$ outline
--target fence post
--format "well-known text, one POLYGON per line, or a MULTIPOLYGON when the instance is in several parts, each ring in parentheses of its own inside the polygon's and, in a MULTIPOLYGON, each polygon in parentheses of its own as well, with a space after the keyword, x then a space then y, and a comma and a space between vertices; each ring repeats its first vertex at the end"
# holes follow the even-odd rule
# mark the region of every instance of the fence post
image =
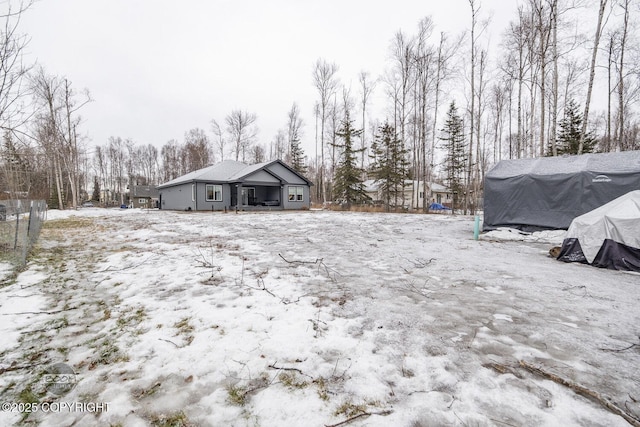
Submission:
POLYGON ((30 202, 29 219, 27 229, 27 240, 31 240, 29 239, 33 218, 33 208, 34 202, 32 201, 30 202))
POLYGON ((16 227, 14 243, 14 248, 12 249, 16 250, 17 248, 18 239, 19 231, 19 211, 17 211, 15 212, 16 218, 16 227))
POLYGON ((46 202, 43 200, 9 200, 2 203, 10 206, 8 219, 0 229, 0 256, 4 257, 5 255, 14 262, 18 264, 24 264, 30 249, 37 240, 39 236, 40 231, 46 212, 46 202), (22 218, 27 221, 21 221, 21 214, 28 214, 30 218, 22 218), (9 215, 15 215, 15 223, 9 215), (15 230, 10 228, 15 225, 15 230), (27 209, 27 203, 29 203, 29 209, 27 209))

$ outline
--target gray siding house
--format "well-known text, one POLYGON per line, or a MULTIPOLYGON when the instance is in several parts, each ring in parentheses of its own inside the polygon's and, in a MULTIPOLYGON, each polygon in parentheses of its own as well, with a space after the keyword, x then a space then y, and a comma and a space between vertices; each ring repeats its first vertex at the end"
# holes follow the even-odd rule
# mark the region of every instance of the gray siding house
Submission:
POLYGON ((130 203, 132 207, 137 208, 143 208, 148 209, 157 207, 158 199, 159 195, 157 187, 153 186, 144 186, 134 185, 133 189, 130 193, 130 203))
POLYGON ((310 181, 279 160, 250 165, 240 162, 228 160, 187 174, 158 186, 160 209, 173 210, 198 210, 205 211, 230 209, 247 210, 285 210, 308 209, 310 205, 310 181))

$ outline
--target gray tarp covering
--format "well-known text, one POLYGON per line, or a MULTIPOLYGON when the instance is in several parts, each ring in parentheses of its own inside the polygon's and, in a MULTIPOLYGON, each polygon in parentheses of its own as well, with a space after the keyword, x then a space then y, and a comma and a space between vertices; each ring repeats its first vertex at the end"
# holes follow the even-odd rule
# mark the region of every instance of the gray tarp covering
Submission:
POLYGON ((640 150, 615 153, 589 154, 577 156, 534 158, 501 161, 486 174, 484 189, 484 222, 483 229, 487 231, 502 227, 518 228, 525 231, 534 231, 544 229, 567 229, 573 219, 631 191, 640 189, 640 150))
POLYGON ((578 217, 573 220, 566 234, 558 259, 567 262, 576 262, 585 263, 600 267, 619 270, 640 271, 640 189, 626 194, 592 211, 578 217))

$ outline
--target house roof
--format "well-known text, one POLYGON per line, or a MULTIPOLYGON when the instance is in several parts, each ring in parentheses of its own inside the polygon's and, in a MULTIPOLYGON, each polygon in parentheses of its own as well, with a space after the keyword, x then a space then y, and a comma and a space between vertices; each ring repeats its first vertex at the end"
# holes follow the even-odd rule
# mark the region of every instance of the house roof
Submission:
POLYGON ((308 180, 281 161, 277 160, 250 165, 237 161, 227 160, 211 166, 191 172, 175 179, 162 184, 157 188, 164 188, 191 182, 197 181, 201 182, 205 181, 210 182, 239 182, 248 176, 260 170, 266 170, 272 175, 279 179, 282 179, 266 168, 273 164, 278 163, 282 165, 305 180, 307 183, 311 184, 308 180))
POLYGON ((143 186, 135 185, 137 186, 133 186, 133 197, 143 197, 156 198, 160 195, 156 186, 143 186))
POLYGON ((496 178, 506 178, 525 175, 540 175, 573 174, 583 172, 613 173, 618 172, 640 172, 640 151, 627 151, 620 152, 589 154, 566 156, 501 160, 486 176, 496 178))
POLYGON ((242 169, 239 170, 230 177, 230 180, 239 180, 260 170, 265 168, 265 167, 274 162, 262 162, 264 163, 259 163, 251 165, 246 166, 242 169))
MULTIPOLYGON (((370 179, 363 182, 366 192, 378 192, 380 184, 380 180, 374 180, 370 179)), ((426 185, 430 188, 432 192, 443 193, 450 192, 446 187, 442 185, 437 183, 430 182, 426 185)), ((406 190, 412 187, 418 183, 418 188, 422 188, 423 181, 409 180, 404 180, 406 190)))

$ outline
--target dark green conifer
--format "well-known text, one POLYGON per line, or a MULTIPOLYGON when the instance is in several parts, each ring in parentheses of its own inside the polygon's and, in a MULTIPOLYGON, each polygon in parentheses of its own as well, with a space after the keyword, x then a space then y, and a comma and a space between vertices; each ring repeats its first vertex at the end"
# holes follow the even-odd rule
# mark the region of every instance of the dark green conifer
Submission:
POLYGON ((444 169, 446 177, 446 184, 452 192, 453 198, 454 209, 458 207, 459 197, 464 194, 464 173, 467 162, 467 156, 463 122, 459 115, 454 101, 452 102, 447 113, 447 118, 439 138, 442 142, 442 146, 446 152, 446 156, 444 162, 444 169))
POLYGON ((408 169, 407 152, 402 143, 397 137, 394 127, 385 122, 385 124, 379 127, 371 148, 371 153, 372 163, 370 167, 370 176, 376 183, 380 192, 381 197, 388 211, 391 206, 397 207, 402 197, 404 189, 404 182, 408 177, 408 169))
POLYGON ((356 154, 360 153, 363 149, 353 149, 353 142, 362 132, 362 130, 356 130, 353 126, 353 121, 350 120, 348 110, 344 118, 341 122, 341 127, 336 133, 337 137, 343 141, 332 145, 341 150, 341 156, 336 168, 334 180, 333 193, 335 196, 335 201, 340 203, 348 208, 353 204, 362 204, 371 201, 365 190, 362 178, 363 172, 357 165, 357 158, 356 154))
MULTIPOLYGON (((559 121, 559 130, 557 138, 557 149, 558 155, 569 154, 578 154, 579 143, 583 120, 583 115, 579 112, 579 108, 574 100, 570 100, 565 109, 565 115, 563 119, 559 121)), ((590 153, 594 151, 597 141, 592 132, 588 132, 585 138, 582 153, 590 153)))

